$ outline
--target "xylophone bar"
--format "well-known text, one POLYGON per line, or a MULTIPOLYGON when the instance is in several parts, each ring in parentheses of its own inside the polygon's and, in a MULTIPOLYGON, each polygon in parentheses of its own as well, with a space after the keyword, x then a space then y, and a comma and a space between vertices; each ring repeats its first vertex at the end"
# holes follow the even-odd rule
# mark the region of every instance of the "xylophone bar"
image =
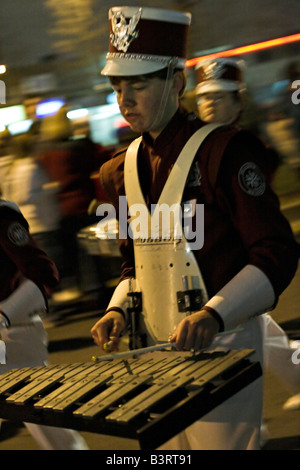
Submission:
POLYGON ((206 352, 195 355, 174 351, 153 352, 126 361, 116 360, 110 362, 65 364, 12 370, 0 376, 0 417, 6 419, 62 427, 138 440, 141 449, 155 449, 262 375, 260 363, 252 363, 249 359, 254 350, 230 351, 225 352, 206 352))

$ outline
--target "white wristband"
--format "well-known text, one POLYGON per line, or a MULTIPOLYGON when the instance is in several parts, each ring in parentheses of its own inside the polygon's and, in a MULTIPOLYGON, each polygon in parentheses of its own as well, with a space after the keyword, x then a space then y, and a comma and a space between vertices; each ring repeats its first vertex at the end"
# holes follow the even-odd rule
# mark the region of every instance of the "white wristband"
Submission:
POLYGON ((41 291, 33 281, 26 279, 11 295, 4 300, 0 302, 0 312, 3 312, 8 319, 11 325, 27 324, 32 321, 32 317, 36 314, 39 314, 46 311, 46 303, 45 298, 41 291))

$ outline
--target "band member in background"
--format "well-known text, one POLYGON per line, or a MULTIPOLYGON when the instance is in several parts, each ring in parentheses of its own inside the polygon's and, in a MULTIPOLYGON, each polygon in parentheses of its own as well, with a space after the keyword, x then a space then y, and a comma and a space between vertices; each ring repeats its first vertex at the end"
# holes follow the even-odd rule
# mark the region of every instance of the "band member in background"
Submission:
POLYGON ((197 83, 195 91, 197 106, 200 119, 205 122, 217 122, 225 124, 237 124, 240 118, 243 110, 242 94, 244 90, 243 72, 244 62, 232 59, 220 58, 215 59, 205 59, 201 61, 196 65, 197 83))
MULTIPOLYGON (((140 292, 142 301, 139 319, 138 339, 150 344, 168 341, 175 343, 178 350, 224 349, 255 349, 254 359, 262 361, 263 337, 263 313, 275 307, 278 297, 291 281, 297 269, 299 249, 288 223, 279 211, 277 198, 266 182, 264 160, 265 150, 260 141, 246 131, 213 125, 208 126, 181 107, 180 99, 185 87, 186 40, 191 19, 191 14, 152 8, 115 7, 109 10, 110 30, 110 48, 102 74, 108 77, 116 94, 121 113, 134 131, 142 134, 125 151, 121 151, 101 167, 100 179, 109 199, 114 205, 120 221, 119 237, 120 247, 124 260, 121 278, 104 315, 92 328, 93 341, 104 349, 108 340, 113 342, 112 350, 117 350, 122 332, 130 323, 130 292, 140 292), (179 311, 176 293, 183 290, 182 278, 190 282, 189 290, 201 290, 201 300, 189 314, 179 311), (160 206, 169 207, 173 204, 183 209, 167 228, 158 223, 157 211, 160 206), (142 213, 145 206, 149 211, 142 221, 138 218, 136 207, 142 213), (219 332, 234 329, 232 334, 217 336, 219 332), (186 230, 180 235, 179 220, 186 230), (128 228, 120 222, 128 219, 128 228), (129 206, 124 208, 124 195, 129 206)), ((263 381, 259 378, 165 444, 164 449, 258 449, 262 409, 263 381)))
POLYGON ((266 146, 267 150, 268 176, 268 182, 272 184, 281 159, 279 153, 270 144, 270 140, 264 129, 263 123, 257 106, 251 97, 244 78, 246 65, 244 61, 231 58, 217 58, 213 59, 205 59, 199 62, 195 67, 197 84, 194 92, 198 114, 201 120, 206 123, 217 123, 228 124, 249 130, 261 138, 266 146))
MULTIPOLYGON (((199 115, 202 120, 207 123, 215 123, 232 124, 236 126, 242 127, 243 122, 242 120, 244 109, 243 103, 247 101, 243 97, 246 91, 246 87, 244 78, 245 70, 245 66, 244 62, 226 58, 216 58, 214 59, 205 59, 196 65, 197 83, 195 92, 199 115)), ((300 408, 300 364, 294 364, 291 358, 294 350, 290 348, 289 339, 283 330, 274 320, 270 315, 266 315, 264 347, 265 365, 275 374, 279 377, 286 388, 291 392, 296 394, 290 397, 287 402, 283 405, 284 409, 295 409, 300 408)), ((271 181, 274 168, 274 165, 270 164, 271 181)), ((273 157, 276 152, 272 152, 273 157)))
MULTIPOLYGON (((0 280, 0 318, 1 356, 0 375, 15 368, 42 366, 48 363, 47 336, 40 316, 46 313, 48 306, 47 300, 58 283, 58 273, 56 267, 44 251, 39 248, 29 232, 28 224, 15 203, 0 199, 0 280)), ((86 443, 78 432, 71 430, 29 423, 24 423, 30 433, 42 450, 88 450, 86 443)))

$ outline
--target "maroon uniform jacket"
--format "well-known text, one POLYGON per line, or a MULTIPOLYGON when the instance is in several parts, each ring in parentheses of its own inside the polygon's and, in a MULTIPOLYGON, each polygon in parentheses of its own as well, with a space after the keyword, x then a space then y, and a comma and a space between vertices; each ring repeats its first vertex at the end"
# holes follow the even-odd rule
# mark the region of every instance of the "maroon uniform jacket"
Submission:
MULTIPOLYGON (((291 281, 296 271, 299 257, 299 246, 295 240, 289 224, 280 211, 278 198, 268 185, 265 176, 267 169, 266 150, 261 141, 249 132, 244 130, 237 130, 226 126, 216 130, 206 138, 196 156, 187 180, 182 202, 196 199, 197 204, 204 204, 204 244, 202 248, 194 252, 210 298, 214 295, 236 275, 245 265, 250 264, 255 266, 265 273, 272 285, 277 298, 291 281)), ((138 157, 140 183, 147 205, 156 204, 172 167, 184 145, 195 131, 204 125, 199 119, 180 108, 157 139, 153 142, 149 134, 145 133, 138 157)), ((100 181, 111 202, 118 208, 118 196, 124 195, 124 150, 117 153, 113 159, 103 165, 100 171, 100 181)), ((127 240, 120 240, 120 247, 124 260, 121 279, 134 275, 134 259, 132 242, 128 236, 127 240)))
POLYGON ((40 249, 30 235, 28 229, 28 223, 19 211, 11 207, 0 202, 0 301, 6 299, 18 286, 22 278, 27 278, 37 285, 46 299, 57 284, 58 282, 58 273, 55 265, 48 257, 45 252, 40 249))

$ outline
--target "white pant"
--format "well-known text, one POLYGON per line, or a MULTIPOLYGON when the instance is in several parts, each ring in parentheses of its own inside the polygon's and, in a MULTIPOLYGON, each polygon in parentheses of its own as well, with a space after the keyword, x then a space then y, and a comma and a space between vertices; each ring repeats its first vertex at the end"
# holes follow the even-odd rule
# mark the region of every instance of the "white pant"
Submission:
POLYGON ((290 393, 295 394, 300 393, 300 364, 297 364, 292 361, 292 355, 295 350, 291 348, 289 338, 281 327, 274 321, 270 315, 265 315, 264 363, 265 367, 280 379, 285 387, 290 393))
POLYGON ((262 387, 263 379, 259 378, 251 384, 204 416, 201 420, 195 422, 181 433, 162 445, 159 449, 166 450, 258 450, 260 447, 260 428, 262 408, 262 402, 259 398, 262 394, 262 387))
POLYGON ((68 429, 32 424, 34 423, 24 423, 29 432, 41 449, 46 450, 89 450, 89 449, 85 441, 80 434, 76 431, 68 429))
MULTIPOLYGON (((33 367, 47 364, 48 355, 47 346, 47 334, 41 321, 37 321, 31 325, 6 329, 1 330, 1 337, 6 346, 6 365, 0 365, 0 375, 14 368, 20 369, 24 367, 33 367)), ((24 423, 26 427, 41 449, 46 450, 89 450, 85 441, 78 432, 68 429, 39 425, 30 423, 24 423)))

